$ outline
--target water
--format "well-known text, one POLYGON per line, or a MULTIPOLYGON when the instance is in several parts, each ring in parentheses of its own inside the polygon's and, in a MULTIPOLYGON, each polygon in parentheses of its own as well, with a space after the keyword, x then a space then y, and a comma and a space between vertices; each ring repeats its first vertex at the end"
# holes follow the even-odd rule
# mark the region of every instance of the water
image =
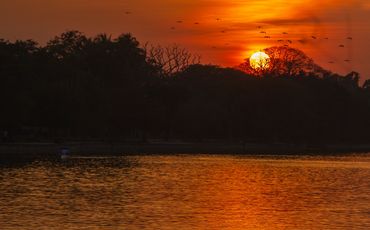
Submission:
POLYGON ((222 155, 134 156, 107 158, 72 158, 61 162, 40 161, 29 164, 0 166, 0 229, 370 229, 370 155, 359 156, 325 157, 262 157, 222 155))

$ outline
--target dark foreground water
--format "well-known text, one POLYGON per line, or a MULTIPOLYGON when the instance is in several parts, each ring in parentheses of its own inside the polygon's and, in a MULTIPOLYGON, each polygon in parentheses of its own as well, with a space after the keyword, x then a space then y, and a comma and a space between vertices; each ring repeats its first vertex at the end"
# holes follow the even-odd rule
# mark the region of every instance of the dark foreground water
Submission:
POLYGON ((0 229, 370 229, 370 155, 359 156, 329 157, 249 157, 226 155, 136 156, 108 158, 74 158, 58 162, 43 161, 20 165, 0 166, 0 229))

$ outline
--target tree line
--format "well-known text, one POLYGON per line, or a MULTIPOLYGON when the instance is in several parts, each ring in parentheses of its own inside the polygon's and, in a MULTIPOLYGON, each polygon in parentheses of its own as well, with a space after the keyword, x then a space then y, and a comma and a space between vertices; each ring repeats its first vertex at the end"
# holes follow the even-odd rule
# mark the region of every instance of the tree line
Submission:
POLYGON ((0 40, 0 129, 3 142, 20 141, 98 140, 113 141, 146 141, 152 138, 203 141, 210 139, 228 141, 316 143, 370 143, 370 80, 365 81, 363 85, 359 85, 359 74, 355 72, 342 76, 323 69, 317 65, 301 51, 287 47, 272 47, 265 50, 272 59, 269 68, 259 70, 251 69, 248 60, 235 68, 225 68, 213 65, 200 64, 199 57, 176 45, 166 47, 141 44, 130 34, 123 34, 114 38, 103 33, 91 38, 77 31, 68 31, 57 36, 42 46, 31 40, 10 42, 6 40, 0 40))

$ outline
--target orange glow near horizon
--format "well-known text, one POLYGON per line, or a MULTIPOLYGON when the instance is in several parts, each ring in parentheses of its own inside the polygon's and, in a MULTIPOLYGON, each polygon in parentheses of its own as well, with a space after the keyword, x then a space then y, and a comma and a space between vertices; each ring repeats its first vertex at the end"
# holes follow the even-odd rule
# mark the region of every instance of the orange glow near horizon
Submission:
POLYGON ((333 0, 318 0, 300 1, 278 0, 265 1, 261 0, 244 0, 238 1, 216 0, 159 0, 154 2, 149 0, 130 1, 126 0, 91 1, 83 0, 35 0, 31 2, 27 0, 5 0, 0 3, 0 38, 13 40, 20 39, 35 39, 43 44, 48 40, 66 30, 74 29, 79 30, 91 36, 104 32, 116 36, 122 33, 130 32, 143 44, 147 42, 156 44, 167 45, 176 43, 203 57, 201 62, 215 64, 223 66, 235 66, 241 63, 254 52, 271 46, 286 45, 300 49, 325 68, 340 73, 344 73, 354 70, 359 71, 365 79, 370 77, 370 67, 368 63, 370 52, 368 41, 370 37, 370 9, 368 0, 339 1, 333 0))

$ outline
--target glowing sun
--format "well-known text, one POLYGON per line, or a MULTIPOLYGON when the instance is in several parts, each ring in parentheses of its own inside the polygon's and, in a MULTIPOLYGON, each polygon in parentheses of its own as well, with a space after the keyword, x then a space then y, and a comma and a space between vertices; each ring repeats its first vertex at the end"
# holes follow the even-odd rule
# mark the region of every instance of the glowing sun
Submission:
POLYGON ((249 59, 250 63, 250 66, 254 69, 266 69, 269 67, 270 57, 264 52, 261 51, 253 53, 249 59))

